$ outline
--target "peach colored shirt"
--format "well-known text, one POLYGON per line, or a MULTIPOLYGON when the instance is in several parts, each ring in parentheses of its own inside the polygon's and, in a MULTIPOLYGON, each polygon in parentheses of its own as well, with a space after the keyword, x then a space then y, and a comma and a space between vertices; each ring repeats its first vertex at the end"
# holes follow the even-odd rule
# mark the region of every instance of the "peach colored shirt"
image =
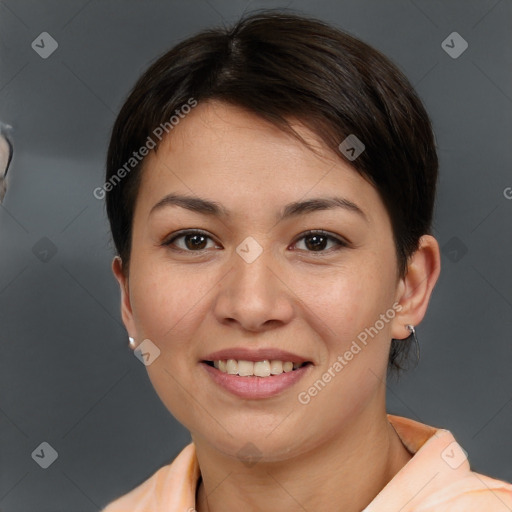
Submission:
MULTIPOLYGON (((388 418, 403 443, 413 456, 362 512, 512 512, 512 484, 473 472, 464 452, 449 430, 432 427, 410 419, 388 414, 388 418)), ((110 503, 102 512, 193 512, 196 504, 195 495, 200 472, 193 442, 184 448, 172 463, 161 468, 148 479, 130 492, 110 503)))

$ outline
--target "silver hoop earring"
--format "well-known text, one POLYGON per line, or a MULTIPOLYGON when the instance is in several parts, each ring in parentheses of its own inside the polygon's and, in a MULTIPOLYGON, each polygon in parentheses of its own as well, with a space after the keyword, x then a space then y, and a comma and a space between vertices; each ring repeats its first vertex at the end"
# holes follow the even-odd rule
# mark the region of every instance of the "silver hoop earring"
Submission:
POLYGON ((407 339, 412 335, 416 346, 416 354, 417 362, 419 362, 420 356, 420 347, 417 336, 416 335, 415 327, 412 325, 406 325, 406 328, 409 330, 410 334, 408 338, 407 339))

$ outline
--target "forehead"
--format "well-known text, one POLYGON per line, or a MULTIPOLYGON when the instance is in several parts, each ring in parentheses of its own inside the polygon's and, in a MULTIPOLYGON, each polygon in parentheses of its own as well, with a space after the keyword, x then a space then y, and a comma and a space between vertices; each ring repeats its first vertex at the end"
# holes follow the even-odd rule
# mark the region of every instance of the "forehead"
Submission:
POLYGON ((367 208, 376 209, 376 214, 383 214, 383 206, 376 190, 356 170, 328 148, 318 137, 298 121, 291 125, 315 150, 310 149, 298 139, 252 113, 238 107, 217 102, 201 103, 178 123, 161 143, 157 152, 152 152, 146 157, 136 209, 148 211, 163 195, 174 192, 213 198, 229 206, 255 207, 264 203, 269 209, 273 203, 277 205, 304 198, 336 194, 368 204, 367 208))
POLYGON ((159 153, 166 155, 172 152, 172 160, 179 163, 184 155, 189 164, 200 162, 203 167, 218 169, 221 165, 227 170, 234 170, 240 173, 256 168, 260 171, 266 170, 270 173, 280 168, 286 170, 285 161, 291 165, 304 162, 304 166, 319 165, 320 161, 332 165, 339 162, 339 158, 325 147, 321 140, 298 121, 291 124, 296 131, 311 145, 317 150, 317 155, 294 137, 253 113, 239 107, 216 101, 209 101, 198 105, 195 109, 177 124, 162 142, 158 149, 158 153, 149 154, 147 166, 158 160, 159 153))

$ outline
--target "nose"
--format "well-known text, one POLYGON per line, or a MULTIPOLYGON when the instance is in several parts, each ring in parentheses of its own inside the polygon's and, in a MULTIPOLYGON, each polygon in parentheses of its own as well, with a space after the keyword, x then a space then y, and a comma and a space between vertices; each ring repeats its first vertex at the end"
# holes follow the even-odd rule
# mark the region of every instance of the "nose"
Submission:
POLYGON ((254 261, 248 262, 236 252, 233 253, 231 270, 227 273, 219 284, 219 290, 214 305, 214 314, 219 322, 227 325, 236 326, 246 331, 259 332, 276 328, 290 322, 294 315, 296 298, 287 281, 284 271, 273 256, 270 251, 264 250, 254 261))

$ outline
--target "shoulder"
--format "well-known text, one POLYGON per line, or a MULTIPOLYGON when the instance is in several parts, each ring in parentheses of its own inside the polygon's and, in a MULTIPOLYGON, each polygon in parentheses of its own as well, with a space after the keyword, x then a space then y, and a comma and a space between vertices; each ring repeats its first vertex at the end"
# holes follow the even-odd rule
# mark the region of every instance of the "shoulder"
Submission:
POLYGON ((118 498, 106 506, 101 512, 158 512, 162 511, 169 512, 176 510, 187 510, 188 503, 195 498, 195 486, 199 477, 199 469, 195 455, 195 446, 190 442, 179 454, 172 463, 164 466, 159 469, 150 477, 128 493, 118 498))
POLYGON ((377 512, 399 510, 407 512, 512 512, 512 484, 473 471, 470 465, 468 456, 449 430, 428 425, 406 418, 388 415, 389 420, 395 428, 402 442, 413 456, 377 495, 364 512, 377 512))
POLYGON ((507 482, 474 472, 470 470, 462 477, 441 487, 435 492, 426 497, 425 501, 415 508, 416 512, 502 512, 512 511, 512 484, 507 482))

